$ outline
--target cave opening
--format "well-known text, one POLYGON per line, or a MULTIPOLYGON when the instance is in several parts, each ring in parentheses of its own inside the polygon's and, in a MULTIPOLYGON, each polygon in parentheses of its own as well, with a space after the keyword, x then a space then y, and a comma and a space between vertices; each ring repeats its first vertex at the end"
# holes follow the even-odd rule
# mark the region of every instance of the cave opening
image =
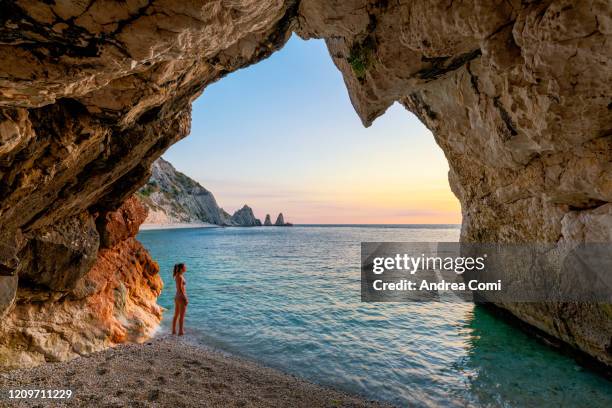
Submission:
MULTIPOLYGON (((206 337, 272 365, 281 363, 309 380, 359 379, 351 390, 407 406, 417 397, 424 405, 441 406, 454 394, 463 405, 573 405, 612 406, 609 384, 576 368, 574 362, 541 347, 473 305, 369 305, 359 300, 359 241, 457 241, 459 228, 396 228, 390 224, 459 222, 459 205, 449 189, 449 181, 463 208, 461 241, 574 243, 611 242, 610 121, 608 30, 601 17, 608 9, 585 2, 480 2, 477 8, 466 2, 390 2, 244 1, 230 2, 81 2, 0 2, 3 23, 0 128, 0 308, 0 370, 71 359, 124 342, 141 341, 158 332, 164 308, 174 307, 172 265, 180 261, 189 264, 190 326, 205 343, 206 337), (294 224, 331 223, 387 224, 382 226, 270 228, 217 228, 235 223, 196 228, 139 231, 148 213, 134 193, 149 179, 150 164, 172 145, 165 158, 214 192, 229 211, 251 203, 258 217, 281 212, 294 224), (206 86, 205 94, 194 104, 192 136, 173 146, 191 129, 191 100, 206 86), (282 49, 291 32, 312 40, 306 43, 295 37, 282 49), (432 130, 444 156, 419 120, 432 130), (389 396, 395 382, 405 393, 389 396), (372 352, 372 345, 391 346, 382 352, 372 352), (369 383, 360 381, 366 366, 369 383)), ((611 323, 607 304, 500 303, 508 314, 610 368, 611 323)), ((529 279, 553 276, 530 271, 529 279)), ((183 179, 191 190, 198 183, 183 179)))
POLYGON ((216 195, 218 203, 231 213, 248 203, 262 220, 265 214, 283 213, 292 222, 302 224, 459 224, 461 219, 459 202, 450 190, 448 180, 448 163, 431 133, 416 116, 397 103, 366 129, 355 113, 340 72, 335 66, 323 40, 303 40, 294 34, 284 47, 265 60, 230 74, 221 80, 208 86, 193 105, 191 134, 171 147, 163 156, 179 170, 197 181, 216 195))

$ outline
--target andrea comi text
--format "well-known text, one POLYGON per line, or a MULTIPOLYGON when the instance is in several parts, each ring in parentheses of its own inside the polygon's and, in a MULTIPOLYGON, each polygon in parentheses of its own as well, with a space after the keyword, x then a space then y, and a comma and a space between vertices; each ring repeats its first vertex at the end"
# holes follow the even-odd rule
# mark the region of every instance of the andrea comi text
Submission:
POLYGON ((463 282, 449 282, 444 280, 437 282, 430 282, 426 280, 422 280, 418 282, 403 279, 395 282, 385 282, 381 280, 376 280, 372 282, 373 289, 377 291, 462 291, 468 290, 479 291, 498 291, 502 290, 502 284, 501 280, 494 282, 480 282, 476 280, 469 280, 467 283, 463 282))
MULTIPOLYGON (((427 271, 451 271, 459 275, 469 271, 484 271, 487 255, 472 257, 451 257, 429 256, 422 254, 418 256, 413 256, 406 254, 397 254, 393 256, 373 258, 372 271, 375 275, 380 275, 387 271, 402 271, 413 275, 418 272, 427 271)), ((372 281, 372 288, 376 291, 463 291, 467 290, 490 291, 502 291, 502 284, 501 280, 494 282, 480 282, 474 279, 466 282, 454 282, 443 280, 431 282, 427 280, 414 281, 406 279, 395 280, 387 282, 380 279, 372 281)))

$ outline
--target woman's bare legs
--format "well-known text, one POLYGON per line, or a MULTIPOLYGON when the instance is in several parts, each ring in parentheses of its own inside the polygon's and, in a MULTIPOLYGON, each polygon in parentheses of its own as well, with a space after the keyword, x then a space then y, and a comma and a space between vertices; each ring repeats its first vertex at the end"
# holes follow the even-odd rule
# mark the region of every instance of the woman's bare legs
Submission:
POLYGON ((178 335, 181 336, 184 334, 184 320, 186 312, 187 305, 185 301, 181 302, 181 307, 179 313, 179 331, 178 335))
POLYGON ((174 316, 172 322, 172 334, 176 336, 176 324, 180 314, 180 310, 182 302, 178 299, 175 299, 175 303, 174 316))

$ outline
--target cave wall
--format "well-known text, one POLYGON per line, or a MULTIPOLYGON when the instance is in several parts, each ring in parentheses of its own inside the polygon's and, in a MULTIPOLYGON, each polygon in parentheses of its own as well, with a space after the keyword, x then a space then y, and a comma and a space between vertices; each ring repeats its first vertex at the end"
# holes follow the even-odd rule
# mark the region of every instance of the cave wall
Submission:
MULTIPOLYGON (((548 1, 520 2, 504 1, 446 2, 416 1, 408 3, 385 1, 374 2, 363 8, 343 2, 302 2, 299 31, 306 37, 325 37, 332 59, 343 74, 353 105, 366 127, 396 100, 417 115, 431 131, 449 162, 449 182, 462 207, 462 242, 536 243, 612 242, 612 18, 612 3, 605 1, 548 1)), ((525 322, 608 365, 612 365, 612 308, 609 304, 562 303, 506 303, 500 305, 525 322)))
MULTIPOLYGON (((431 130, 450 163, 449 182, 463 209, 462 240, 470 242, 612 242, 612 42, 612 5, 607 1, 501 1, 279 0, 196 1, 146 0, 36 1, 0 2, 0 312, 6 321, 21 321, 23 329, 36 326, 43 312, 23 315, 32 306, 51 310, 72 301, 71 309, 83 322, 72 295, 93 272, 122 283, 143 274, 136 266, 117 279, 109 268, 97 268, 102 259, 119 264, 137 253, 143 258, 138 265, 150 263, 134 239, 124 237, 109 245, 105 222, 149 176, 149 166, 166 148, 190 132, 190 104, 207 85, 235 70, 257 62, 283 46, 293 31, 304 38, 324 38, 336 67, 342 72, 353 106, 366 127, 396 101, 415 113, 431 130), (56 262, 46 262, 44 254, 53 254, 56 262)), ((607 305, 561 304, 509 304, 501 305, 526 322, 611 366, 612 362, 612 312, 607 305)), ((88 341, 67 338, 65 344, 109 344, 130 338, 108 332, 88 341)), ((4 356, 17 343, 3 322, 4 356)), ((57 357, 31 350, 31 360, 68 358, 78 352, 72 351, 57 357)), ((153 308, 139 317, 145 321, 159 319, 153 308)), ((110 297, 98 297, 100 303, 110 304, 110 297)), ((88 293, 80 302, 96 295, 88 293)))
POLYGON ((156 303, 163 286, 157 263, 152 260, 146 250, 134 237, 147 214, 146 209, 135 197, 131 197, 116 211, 96 216, 97 228, 89 213, 83 212, 74 217, 67 218, 56 227, 43 235, 29 241, 29 251, 20 260, 24 265, 18 277, 19 282, 10 312, 3 317, 0 329, 0 367, 7 368, 27 367, 50 361, 62 361, 103 349, 119 343, 144 341, 154 333, 162 317, 162 309, 156 303), (30 276, 35 270, 40 276, 30 276))

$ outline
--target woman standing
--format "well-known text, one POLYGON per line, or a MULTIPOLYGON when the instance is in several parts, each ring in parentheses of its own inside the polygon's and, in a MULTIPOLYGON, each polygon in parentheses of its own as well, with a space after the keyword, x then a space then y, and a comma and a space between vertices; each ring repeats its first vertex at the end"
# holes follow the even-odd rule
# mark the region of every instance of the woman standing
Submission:
POLYGON ((182 336, 184 333, 184 320, 188 299, 186 293, 186 283, 184 275, 187 269, 184 263, 174 264, 173 277, 175 280, 176 285, 175 306, 175 310, 172 325, 172 335, 176 334, 176 324, 178 318, 179 328, 178 336, 182 336))

